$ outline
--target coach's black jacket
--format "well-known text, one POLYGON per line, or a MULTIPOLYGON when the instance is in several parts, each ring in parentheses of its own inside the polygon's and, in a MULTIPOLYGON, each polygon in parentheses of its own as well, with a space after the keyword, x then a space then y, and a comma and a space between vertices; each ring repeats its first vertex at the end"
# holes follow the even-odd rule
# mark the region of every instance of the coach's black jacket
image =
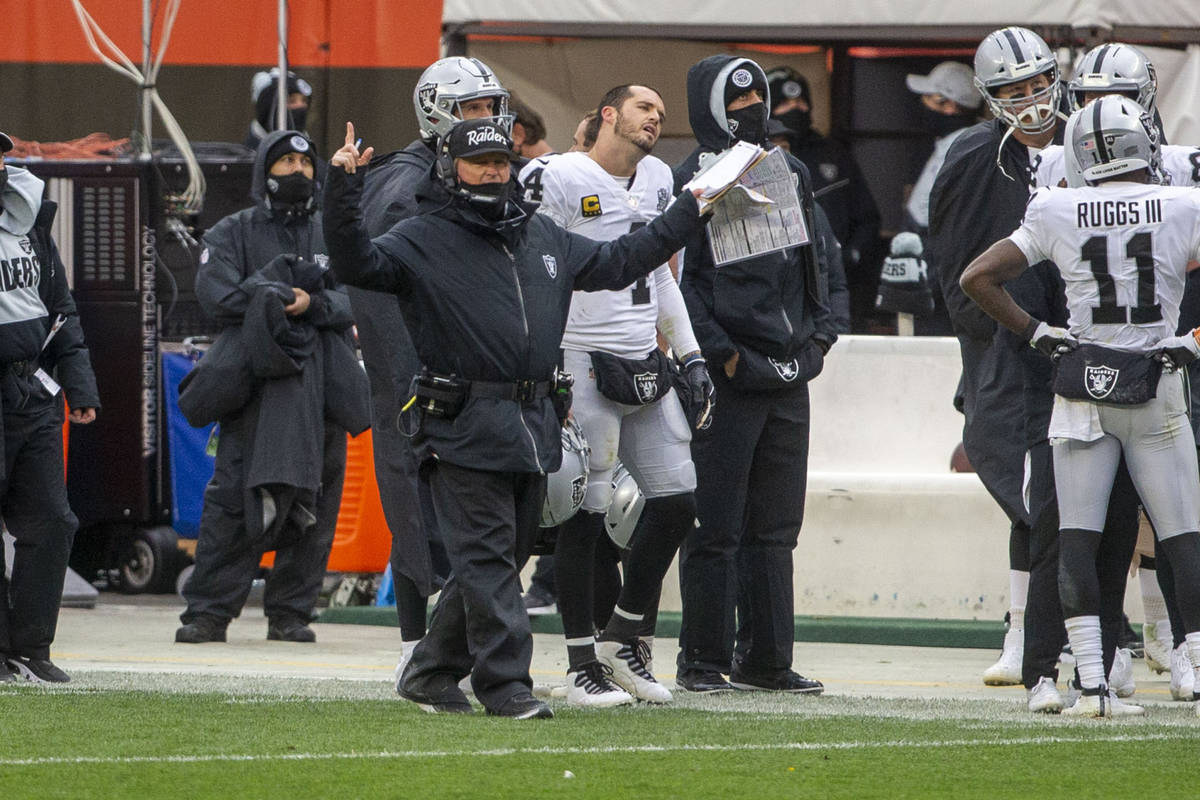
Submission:
MULTIPOLYGON (((823 365, 823 354, 837 338, 835 325, 827 308, 814 245, 761 256, 715 268, 706 232, 700 228, 688 240, 680 285, 702 352, 718 368, 738 351, 742 355, 732 383, 750 389, 784 387, 798 378, 802 382, 817 376, 823 365), (775 375, 775 371, 792 363, 795 370, 775 375), (768 358, 780 363, 772 370, 768 358)), ((674 169, 676 192, 696 174, 702 154, 722 151, 736 143, 724 122, 724 80, 738 65, 762 72, 753 61, 719 54, 705 59, 688 70, 689 121, 700 146, 674 169), (722 109, 721 118, 715 117, 715 107, 722 109)), ((796 175, 810 233, 815 231, 808 168, 789 155, 789 164, 796 175)))
MULTIPOLYGON (((686 196, 647 227, 607 243, 569 233, 529 207, 510 202, 502 232, 431 178, 417 190, 420 215, 402 221, 373 241, 368 238, 360 210, 363 176, 331 167, 325 191, 325 235, 334 272, 344 283, 399 296, 404 318, 423 365, 433 371, 473 381, 501 382, 549 380, 556 366, 573 290, 622 289, 668 259, 701 224, 694 198, 686 196)), ((425 417, 417 444, 419 458, 432 457, 472 469, 519 472, 552 472, 561 462, 560 427, 548 396, 528 403, 472 396, 454 420, 425 417)), ((514 196, 520 196, 520 186, 514 182, 514 196)))

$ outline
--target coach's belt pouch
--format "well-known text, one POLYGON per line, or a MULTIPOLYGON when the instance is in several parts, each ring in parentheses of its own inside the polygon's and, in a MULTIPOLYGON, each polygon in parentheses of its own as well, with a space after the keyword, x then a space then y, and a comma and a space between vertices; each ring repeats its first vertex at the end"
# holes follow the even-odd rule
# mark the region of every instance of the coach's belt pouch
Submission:
POLYGON ((1069 399, 1125 406, 1144 404, 1155 397, 1162 367, 1161 362, 1141 352, 1122 351, 1097 345, 1085 344, 1061 356, 1056 363, 1053 385, 1053 393, 1069 399))
POLYGON ((631 360, 600 352, 589 352, 597 389, 603 396, 617 403, 635 406, 653 403, 665 395, 672 385, 670 364, 662 351, 655 349, 647 358, 639 360, 631 360))
POLYGON ((446 419, 454 419, 462 409, 467 397, 470 382, 455 376, 446 376, 424 371, 413 379, 413 389, 416 407, 429 416, 446 419))

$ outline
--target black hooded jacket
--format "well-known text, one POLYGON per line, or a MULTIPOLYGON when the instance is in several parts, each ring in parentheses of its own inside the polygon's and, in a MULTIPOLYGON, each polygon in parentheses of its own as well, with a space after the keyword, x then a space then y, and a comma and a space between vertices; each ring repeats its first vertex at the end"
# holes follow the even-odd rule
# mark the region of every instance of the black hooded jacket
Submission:
MULTIPOLYGON (((822 281, 815 247, 808 245, 715 267, 706 231, 700 228, 688 241, 680 285, 699 344, 707 359, 718 367, 739 352, 742 357, 732 383, 749 388, 767 388, 751 370, 751 363, 774 363, 775 370, 781 370, 778 389, 797 379, 809 380, 821 371, 823 354, 838 336, 822 294, 822 281)), ((723 54, 706 58, 690 68, 687 81, 689 120, 699 147, 674 169, 676 192, 697 172, 701 155, 725 150, 737 141, 726 126, 724 91, 727 76, 739 65, 760 73, 762 69, 752 61, 723 54)), ((788 162, 796 176, 809 231, 816 232, 809 172, 801 162, 789 156, 788 162)))
MULTIPOLYGON (((331 167, 325 191, 325 234, 334 271, 345 284, 398 295, 406 324, 423 365, 435 373, 483 382, 547 381, 555 371, 573 290, 622 289, 669 258, 702 223, 690 194, 646 227, 608 243, 569 233, 530 207, 510 201, 502 232, 431 177, 417 189, 419 215, 404 220, 373 241, 368 238, 360 209, 363 175, 331 167)), ((450 420, 425 416, 415 444, 421 459, 432 457, 473 469, 508 472, 553 472, 561 463, 560 428, 549 396, 526 402, 469 395, 460 413, 450 420)), ((520 186, 514 181, 514 197, 520 197, 520 186)))

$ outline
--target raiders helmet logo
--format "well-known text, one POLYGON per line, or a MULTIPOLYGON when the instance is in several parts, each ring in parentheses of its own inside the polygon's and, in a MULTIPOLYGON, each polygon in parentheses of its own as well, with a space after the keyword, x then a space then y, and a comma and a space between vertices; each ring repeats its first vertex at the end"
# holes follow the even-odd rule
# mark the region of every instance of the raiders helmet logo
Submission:
POLYGON ((595 217, 603 215, 600 202, 598 195, 589 195, 581 199, 581 213, 583 217, 595 217))
POLYGON ((665 187, 661 187, 658 189, 657 202, 657 211, 661 213, 666 210, 670 200, 670 192, 665 187))
POLYGON ((1086 366, 1084 373, 1085 387, 1089 395, 1097 400, 1101 400, 1108 396, 1115 387, 1120 371, 1106 366, 1086 366))
POLYGON ((586 473, 572 478, 571 487, 571 504, 573 508, 578 508, 582 506, 587 490, 587 474, 586 473))
POLYGON ((768 356, 768 360, 775 369, 783 381, 790 382, 796 379, 799 373, 798 363, 796 359, 786 362, 778 361, 768 356))
POLYGON ((423 112, 429 114, 434 111, 437 94, 437 84, 433 83, 429 83, 418 87, 417 94, 418 102, 423 112))
POLYGON ((633 376, 638 395, 643 404, 653 402, 657 393, 657 373, 645 372, 643 373, 635 373, 633 376))
POLYGON ((750 86, 753 79, 749 70, 745 68, 739 68, 731 74, 730 81, 735 87, 743 89, 750 86))
POLYGON ((545 267, 549 275, 553 280, 557 275, 557 262, 555 256, 547 254, 543 254, 542 258, 545 267))
POLYGON ((19 245, 22 252, 27 255, 33 255, 33 246, 31 241, 28 237, 24 237, 19 240, 19 245))

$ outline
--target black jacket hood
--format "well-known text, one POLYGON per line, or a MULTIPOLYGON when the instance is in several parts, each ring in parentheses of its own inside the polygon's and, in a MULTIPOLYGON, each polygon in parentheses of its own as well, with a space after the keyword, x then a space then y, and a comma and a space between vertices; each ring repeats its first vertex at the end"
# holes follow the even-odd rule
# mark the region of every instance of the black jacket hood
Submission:
MULTIPOLYGON (((252 176, 251 197, 258 208, 271 212, 270 201, 266 192, 266 178, 268 166, 265 162, 266 154, 275 143, 286 137, 298 135, 308 141, 313 153, 316 154, 315 146, 308 135, 300 131, 290 130, 273 131, 265 137, 259 144, 256 153, 252 176)), ((320 164, 316 163, 314 167, 314 199, 318 204, 321 196, 320 164)))
MULTIPOLYGON (((693 132, 702 149, 721 152, 734 144, 736 139, 729 131, 726 119, 725 86, 729 75, 736 69, 743 67, 755 74, 757 81, 764 86, 768 85, 765 73, 757 63, 749 59, 726 55, 714 55, 701 60, 689 69, 687 77, 687 93, 689 120, 693 132)), ((772 107, 768 89, 763 99, 768 110, 772 107)))

